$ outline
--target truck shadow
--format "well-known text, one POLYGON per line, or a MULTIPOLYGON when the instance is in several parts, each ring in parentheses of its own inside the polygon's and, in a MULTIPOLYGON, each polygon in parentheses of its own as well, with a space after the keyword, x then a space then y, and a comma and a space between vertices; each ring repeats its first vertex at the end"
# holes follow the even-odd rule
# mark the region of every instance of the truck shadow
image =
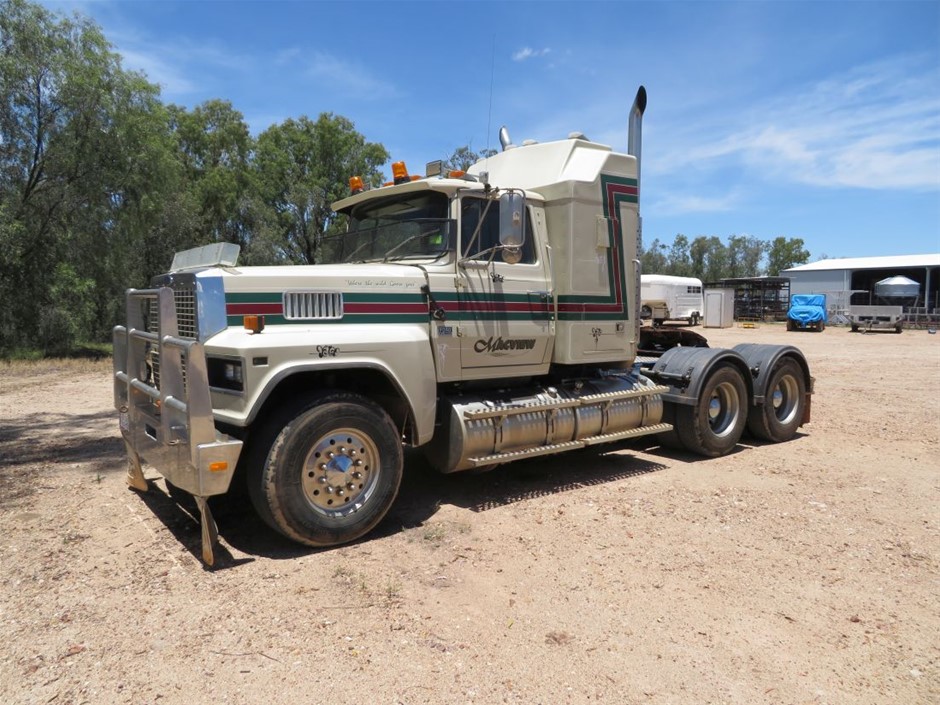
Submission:
MULTIPOLYGON (((487 473, 467 473, 441 474, 430 467, 420 454, 406 454, 404 478, 397 498, 388 514, 376 528, 356 543, 364 543, 388 537, 423 525, 446 504, 477 512, 482 512, 536 498, 619 481, 665 469, 665 465, 631 455, 611 452, 623 450, 619 445, 603 449, 587 449, 556 456, 519 461, 499 467, 487 473)), ((221 539, 215 549, 215 570, 232 568, 260 557, 283 560, 336 549, 317 549, 295 544, 266 525, 252 508, 247 496, 226 495, 209 500, 221 539), (229 547, 248 557, 235 558, 229 547)), ((200 515, 193 498, 183 493, 165 491, 163 481, 149 481, 150 491, 140 494, 141 499, 167 529, 196 559, 201 561, 200 515)))

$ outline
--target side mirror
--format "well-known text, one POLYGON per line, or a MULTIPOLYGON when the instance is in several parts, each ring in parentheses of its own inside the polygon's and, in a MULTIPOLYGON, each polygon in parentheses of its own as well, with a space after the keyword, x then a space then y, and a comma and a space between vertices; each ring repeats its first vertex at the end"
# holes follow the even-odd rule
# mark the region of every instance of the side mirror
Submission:
POLYGON ((520 192, 510 191, 500 195, 500 225, 499 238, 501 246, 509 248, 521 248, 525 238, 525 196, 520 192))

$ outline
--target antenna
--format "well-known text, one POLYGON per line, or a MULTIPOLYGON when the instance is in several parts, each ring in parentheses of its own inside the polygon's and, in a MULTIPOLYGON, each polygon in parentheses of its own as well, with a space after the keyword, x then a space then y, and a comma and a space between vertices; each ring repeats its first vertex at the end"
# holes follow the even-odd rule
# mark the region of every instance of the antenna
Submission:
POLYGON ((488 170, 487 166, 490 150, 492 108, 495 76, 495 56, 496 36, 494 32, 492 39, 491 62, 491 77, 489 101, 486 135, 486 149, 484 161, 485 166, 484 171, 485 176, 482 180, 488 184, 488 170))

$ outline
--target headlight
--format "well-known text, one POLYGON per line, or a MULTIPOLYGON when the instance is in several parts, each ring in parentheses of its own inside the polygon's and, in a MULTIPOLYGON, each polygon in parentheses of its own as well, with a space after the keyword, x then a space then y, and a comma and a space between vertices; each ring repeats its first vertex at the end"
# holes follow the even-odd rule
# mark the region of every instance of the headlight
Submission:
POLYGON ((207 362, 208 381, 211 387, 240 392, 244 390, 243 360, 208 357, 207 362))

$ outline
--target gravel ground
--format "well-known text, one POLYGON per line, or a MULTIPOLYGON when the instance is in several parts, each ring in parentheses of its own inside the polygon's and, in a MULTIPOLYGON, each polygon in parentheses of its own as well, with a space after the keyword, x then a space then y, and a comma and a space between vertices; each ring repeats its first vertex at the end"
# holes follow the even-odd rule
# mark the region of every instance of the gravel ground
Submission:
POLYGON ((438 476, 409 456, 402 491, 388 518, 365 541, 332 550, 311 550, 283 540, 242 507, 220 507, 220 568, 204 570, 194 507, 172 501, 156 473, 146 496, 125 488, 123 449, 111 403, 110 363, 0 364, 0 703, 359 703, 405 705, 421 703, 872 703, 940 703, 940 501, 940 337, 922 330, 862 335, 831 327, 822 333, 788 333, 778 324, 753 329, 703 330, 713 347, 747 342, 792 343, 804 349, 816 380, 812 422, 787 444, 745 443, 724 459, 702 460, 641 441, 514 463, 489 474, 438 476))

